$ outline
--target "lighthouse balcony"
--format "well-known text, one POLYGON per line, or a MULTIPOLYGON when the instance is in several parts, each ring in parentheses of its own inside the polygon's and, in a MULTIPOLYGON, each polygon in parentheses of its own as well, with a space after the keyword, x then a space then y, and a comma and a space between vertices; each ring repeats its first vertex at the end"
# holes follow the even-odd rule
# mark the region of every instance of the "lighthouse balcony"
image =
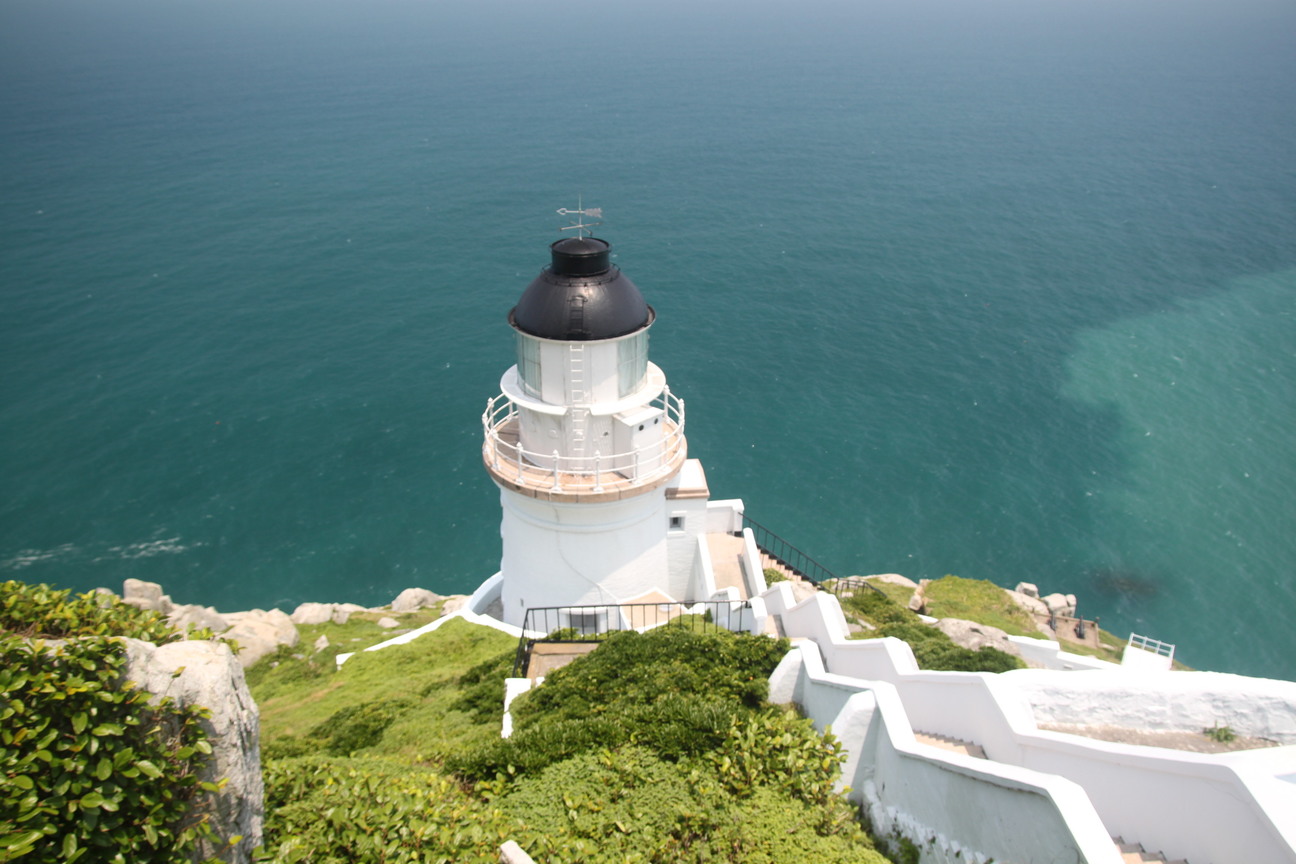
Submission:
POLYGON ((684 403, 666 389, 644 409, 660 416, 661 434, 641 444, 631 435, 625 448, 614 447, 605 452, 587 445, 581 453, 543 452, 525 448, 521 441, 521 416, 517 405, 504 393, 490 400, 482 417, 484 433, 483 462, 495 481, 502 487, 538 499, 578 503, 616 500, 639 494, 667 483, 679 470, 687 456, 684 403))

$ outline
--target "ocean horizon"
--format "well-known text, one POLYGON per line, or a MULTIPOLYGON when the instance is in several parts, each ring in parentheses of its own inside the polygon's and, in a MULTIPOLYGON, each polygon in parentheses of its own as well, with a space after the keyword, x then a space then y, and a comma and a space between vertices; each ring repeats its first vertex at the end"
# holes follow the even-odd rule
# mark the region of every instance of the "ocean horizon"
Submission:
POLYGON ((658 314, 649 351, 687 407, 689 453, 703 462, 714 498, 743 498, 748 514, 840 575, 898 572, 916 580, 952 574, 1078 595, 1081 614, 1122 637, 1132 631, 1173 643, 1191 667, 1296 680, 1296 447, 1296 54, 1296 6, 1275 0, 1234 3, 1095 0, 654 4, 543 6, 500 0, 469 8, 401 0, 361 3, 11 0, 0 13, 0 477, 0 577, 84 590, 137 578, 161 583, 177 603, 290 609, 307 600, 385 604, 406 586, 467 594, 499 568, 499 497, 480 461, 481 413, 514 358, 507 312, 542 266, 577 200, 605 211, 597 232, 658 314))

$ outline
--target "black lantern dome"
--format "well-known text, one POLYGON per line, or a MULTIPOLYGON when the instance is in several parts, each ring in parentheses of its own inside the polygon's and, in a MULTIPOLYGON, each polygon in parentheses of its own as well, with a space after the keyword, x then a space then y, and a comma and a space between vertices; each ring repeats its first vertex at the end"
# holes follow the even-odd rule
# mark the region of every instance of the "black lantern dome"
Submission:
POLYGON ((540 338, 564 341, 581 341, 609 339, 635 332, 651 323, 655 315, 637 288, 610 260, 610 244, 598 238, 579 236, 560 239, 551 245, 552 262, 527 288, 509 316, 510 324, 521 331, 540 338))

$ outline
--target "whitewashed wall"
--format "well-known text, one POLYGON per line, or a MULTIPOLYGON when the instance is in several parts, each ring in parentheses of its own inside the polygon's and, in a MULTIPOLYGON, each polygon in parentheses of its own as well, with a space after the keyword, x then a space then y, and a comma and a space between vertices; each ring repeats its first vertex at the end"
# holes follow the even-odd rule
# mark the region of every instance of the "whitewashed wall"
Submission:
MULTIPOLYGON (((1296 718, 1296 709, 1286 701, 1291 683, 1227 676, 1231 685, 1216 693, 1221 676, 1173 672, 1136 673, 1121 669, 1067 673, 1044 670, 1021 670, 1001 675, 918 671, 908 646, 890 639, 850 641, 836 599, 820 594, 794 606, 785 585, 777 585, 765 595, 771 611, 778 613, 789 636, 807 637, 817 645, 829 676, 812 691, 797 691, 796 698, 818 722, 837 715, 851 685, 881 691, 880 682, 891 684, 910 728, 979 743, 996 762, 1071 779, 1081 786, 1111 833, 1195 862, 1261 862, 1265 864, 1296 864, 1296 781, 1296 746, 1213 756, 1113 744, 1038 730, 1035 717, 1048 705, 1060 706, 1052 716, 1075 710, 1085 693, 1113 695, 1112 716, 1126 717, 1124 725, 1139 726, 1137 703, 1154 715, 1162 704, 1186 706, 1184 712, 1217 705, 1217 701, 1256 700, 1250 714, 1263 718, 1263 728, 1274 732, 1296 718)), ((878 784, 879 803, 890 807, 891 794, 878 784)))

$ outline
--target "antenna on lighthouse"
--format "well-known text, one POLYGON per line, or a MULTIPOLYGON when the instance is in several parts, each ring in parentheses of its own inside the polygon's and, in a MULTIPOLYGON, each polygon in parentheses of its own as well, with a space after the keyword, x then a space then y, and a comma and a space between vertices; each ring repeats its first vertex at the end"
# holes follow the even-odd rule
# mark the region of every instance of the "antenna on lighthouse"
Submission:
POLYGON ((561 208, 556 211, 559 215, 576 217, 575 223, 561 228, 560 231, 576 230, 576 236, 592 236, 592 228, 601 224, 602 215, 602 208, 584 208, 582 198, 578 196, 578 209, 561 208), (584 222, 585 216, 598 221, 588 223, 584 222))

